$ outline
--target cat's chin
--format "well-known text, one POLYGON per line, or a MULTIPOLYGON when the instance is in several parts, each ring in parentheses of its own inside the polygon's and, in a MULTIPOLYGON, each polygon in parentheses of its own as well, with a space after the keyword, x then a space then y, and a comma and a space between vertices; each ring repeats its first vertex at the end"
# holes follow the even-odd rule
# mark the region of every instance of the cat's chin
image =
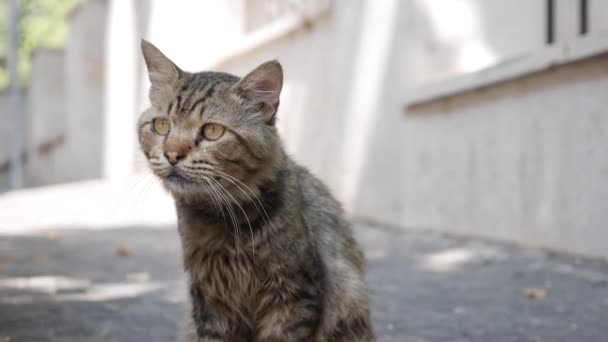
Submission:
POLYGON ((173 175, 163 178, 163 182, 164 186, 172 195, 180 197, 186 197, 201 198, 210 196, 209 191, 203 186, 199 184, 184 177, 177 175, 173 175))
POLYGON ((163 178, 163 182, 165 186, 171 193, 178 194, 187 194, 193 192, 198 186, 192 181, 180 175, 176 174, 172 174, 163 178))

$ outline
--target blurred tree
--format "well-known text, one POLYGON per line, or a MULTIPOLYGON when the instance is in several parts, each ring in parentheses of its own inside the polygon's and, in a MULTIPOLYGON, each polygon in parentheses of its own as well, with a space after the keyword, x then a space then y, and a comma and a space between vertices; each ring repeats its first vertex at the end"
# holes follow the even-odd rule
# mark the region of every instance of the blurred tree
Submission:
MULTIPOLYGON (((80 0, 21 0, 20 45, 19 51, 20 61, 19 69, 22 82, 27 85, 29 77, 31 54, 37 48, 43 48, 58 49, 63 47, 67 38, 68 26, 67 18, 70 12, 80 0)), ((0 1, 0 89, 4 89, 8 84, 8 76, 6 68, 7 44, 7 6, 6 1, 0 1)))

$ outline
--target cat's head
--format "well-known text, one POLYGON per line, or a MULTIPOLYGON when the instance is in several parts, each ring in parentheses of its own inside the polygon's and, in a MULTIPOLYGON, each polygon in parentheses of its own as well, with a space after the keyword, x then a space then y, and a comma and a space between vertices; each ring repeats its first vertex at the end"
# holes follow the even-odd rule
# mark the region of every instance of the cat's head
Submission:
POLYGON ((204 195, 216 191, 220 187, 228 189, 255 185, 272 175, 272 170, 280 156, 280 143, 275 124, 283 78, 281 65, 275 60, 263 63, 241 79, 233 75, 216 72, 191 73, 183 71, 151 43, 143 40, 141 46, 151 83, 149 95, 152 106, 141 115, 138 125, 139 142, 151 169, 163 182, 167 189, 177 196, 204 195))

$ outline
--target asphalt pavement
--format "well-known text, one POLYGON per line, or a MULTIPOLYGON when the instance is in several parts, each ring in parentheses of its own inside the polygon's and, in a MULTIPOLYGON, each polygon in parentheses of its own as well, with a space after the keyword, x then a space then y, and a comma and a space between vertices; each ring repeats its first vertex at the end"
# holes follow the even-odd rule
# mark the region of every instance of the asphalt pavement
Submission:
MULTIPOLYGON (((509 341, 608 341, 608 266, 605 262, 468 238, 453 237, 431 232, 411 232, 360 223, 356 225, 357 237, 365 248, 368 266, 368 280, 373 302, 373 318, 379 341, 393 342, 456 341, 504 342, 509 341)), ((51 229, 25 235, 0 236, 0 342, 45 341, 176 341, 179 322, 184 315, 186 295, 177 234, 174 228, 127 227, 101 230, 83 229, 51 229)))

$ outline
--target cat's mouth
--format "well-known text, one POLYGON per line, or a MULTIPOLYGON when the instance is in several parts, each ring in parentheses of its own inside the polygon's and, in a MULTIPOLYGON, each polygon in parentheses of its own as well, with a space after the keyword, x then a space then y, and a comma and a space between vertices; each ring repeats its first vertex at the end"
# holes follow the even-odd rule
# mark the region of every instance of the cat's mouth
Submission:
POLYGON ((187 178, 181 175, 175 170, 171 170, 165 177, 165 180, 170 183, 174 185, 181 186, 189 185, 193 184, 193 182, 187 178))
POLYGON ((187 172, 175 167, 172 167, 161 177, 168 189, 176 193, 184 194, 189 193, 208 193, 208 187, 218 186, 223 189, 229 188, 231 184, 223 184, 222 179, 218 176, 200 174, 198 179, 187 174, 187 172))

